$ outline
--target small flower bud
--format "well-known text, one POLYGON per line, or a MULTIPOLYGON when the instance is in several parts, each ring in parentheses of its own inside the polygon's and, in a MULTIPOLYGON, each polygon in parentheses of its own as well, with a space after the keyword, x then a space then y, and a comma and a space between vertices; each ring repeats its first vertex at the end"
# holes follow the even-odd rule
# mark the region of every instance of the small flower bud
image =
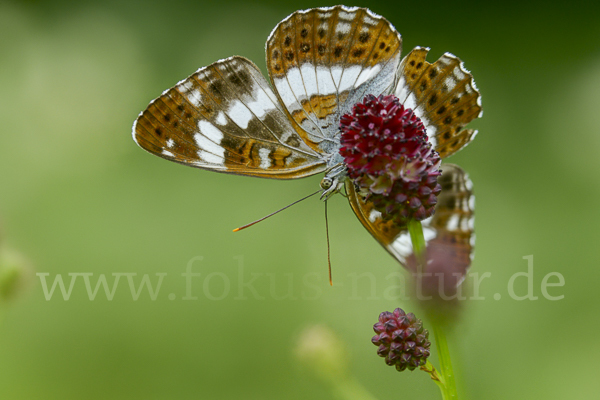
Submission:
POLYGON ((426 361, 430 354, 429 348, 431 344, 428 338, 429 332, 423 329, 422 321, 416 318, 413 313, 406 314, 402 309, 398 308, 392 312, 382 312, 379 317, 379 322, 374 325, 374 331, 379 334, 372 337, 372 343, 378 347, 377 354, 385 359, 386 364, 395 366, 398 371, 402 371, 406 369, 413 370, 418 367, 425 365, 426 361))

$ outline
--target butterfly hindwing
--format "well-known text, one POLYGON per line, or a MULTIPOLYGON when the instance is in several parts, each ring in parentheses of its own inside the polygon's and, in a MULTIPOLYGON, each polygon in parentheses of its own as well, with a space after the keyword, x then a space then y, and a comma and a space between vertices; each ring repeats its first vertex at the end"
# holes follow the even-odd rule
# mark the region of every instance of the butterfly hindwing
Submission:
POLYGON ((144 149, 161 157, 184 164, 200 168, 235 174, 284 179, 297 178, 317 173, 325 170, 325 162, 322 156, 305 144, 279 103, 276 96, 259 70, 252 62, 242 57, 231 57, 202 68, 151 102, 145 111, 140 114, 133 127, 133 139, 144 149))
POLYGON ((465 125, 475 118, 482 116, 481 97, 470 72, 465 69, 461 60, 450 53, 446 53, 433 64, 425 61, 429 48, 417 47, 404 57, 400 65, 399 80, 395 94, 406 107, 413 108, 426 127, 429 138, 441 157, 445 158, 457 152, 469 143, 475 136, 477 131, 470 129, 463 129, 465 125))
POLYGON ((317 8, 294 13, 277 25, 267 41, 267 66, 274 88, 293 121, 303 129, 305 142, 318 152, 331 153, 336 150, 336 137, 339 133, 339 121, 341 116, 346 113, 367 94, 377 95, 391 90, 396 80, 397 69, 400 61, 401 37, 388 21, 364 8, 337 6, 328 8, 317 8))
MULTIPOLYGON (((438 179, 443 191, 439 194, 434 216, 422 221, 429 259, 434 258, 447 264, 451 269, 464 275, 469 267, 474 248, 475 235, 473 231, 474 217, 474 196, 472 190, 472 183, 465 172, 458 166, 451 164, 441 164, 442 175, 438 179)), ((414 270, 415 266, 413 250, 409 234, 405 226, 399 226, 391 220, 387 221, 383 214, 373 207, 373 203, 368 200, 364 200, 356 190, 353 183, 348 180, 346 186, 350 204, 358 218, 377 241, 405 267, 414 270)))

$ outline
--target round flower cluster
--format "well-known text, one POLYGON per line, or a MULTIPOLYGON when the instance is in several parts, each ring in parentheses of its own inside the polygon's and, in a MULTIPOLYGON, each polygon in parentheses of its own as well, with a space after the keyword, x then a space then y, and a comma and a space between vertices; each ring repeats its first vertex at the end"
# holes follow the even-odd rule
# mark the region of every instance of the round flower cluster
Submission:
POLYGON ((416 318, 413 313, 406 314, 402 309, 397 308, 392 312, 382 312, 379 317, 379 322, 374 325, 374 330, 377 334, 372 338, 372 342, 378 346, 378 355, 385 358, 386 365, 395 366, 398 371, 403 371, 406 369, 413 370, 418 367, 425 365, 426 361, 430 354, 430 349, 431 343, 428 339, 429 332, 423 329, 422 321, 416 318))
POLYGON ((384 216, 400 224, 406 223, 410 219, 422 220, 432 215, 441 187, 437 182, 437 178, 441 173, 439 169, 441 159, 428 140, 423 124, 411 109, 404 107, 394 95, 376 97, 368 94, 362 102, 353 107, 352 113, 343 115, 340 122, 341 132, 341 147, 339 151, 346 163, 349 176, 374 205, 384 216))

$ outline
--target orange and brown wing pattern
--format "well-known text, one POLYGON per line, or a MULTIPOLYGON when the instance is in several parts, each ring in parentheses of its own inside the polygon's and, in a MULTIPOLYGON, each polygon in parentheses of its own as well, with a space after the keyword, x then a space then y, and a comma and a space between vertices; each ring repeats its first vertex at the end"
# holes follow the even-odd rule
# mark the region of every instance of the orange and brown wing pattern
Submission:
MULTIPOLYGON (((429 260, 437 258, 453 272, 464 276, 471 263, 474 247, 475 236, 474 231, 474 196, 472 190, 472 183, 465 172, 458 166, 451 164, 441 165, 442 174, 438 180, 442 188, 436 207, 435 214, 422 222, 429 260)), ((414 256, 410 236, 405 226, 399 226, 390 221, 384 222, 381 212, 375 209, 370 201, 365 201, 355 189, 354 184, 348 179, 346 186, 350 204, 358 218, 366 228, 380 244, 402 264, 409 269, 415 270, 414 256)))
POLYGON ((399 81, 395 94, 405 106, 414 109, 426 127, 429 138, 442 158, 450 156, 468 144, 478 132, 471 129, 463 129, 468 122, 482 115, 481 98, 470 72, 464 68, 462 61, 450 53, 445 54, 432 64, 426 61, 428 48, 417 47, 403 59, 400 65, 399 81))
POLYGON ((363 8, 350 8, 341 6, 326 8, 317 8, 294 13, 277 25, 267 41, 267 65, 272 82, 278 96, 295 123, 300 127, 305 142, 318 152, 331 153, 336 147, 340 116, 346 113, 367 94, 377 95, 389 92, 395 84, 398 65, 400 61, 401 37, 387 20, 363 8))
POLYGON ((158 156, 187 165, 221 172, 270 178, 289 179, 311 175, 325 170, 325 162, 322 156, 305 144, 279 103, 276 96, 259 70, 252 62, 242 57, 231 57, 202 68, 151 102, 145 111, 140 114, 133 126, 133 139, 144 149, 158 156))

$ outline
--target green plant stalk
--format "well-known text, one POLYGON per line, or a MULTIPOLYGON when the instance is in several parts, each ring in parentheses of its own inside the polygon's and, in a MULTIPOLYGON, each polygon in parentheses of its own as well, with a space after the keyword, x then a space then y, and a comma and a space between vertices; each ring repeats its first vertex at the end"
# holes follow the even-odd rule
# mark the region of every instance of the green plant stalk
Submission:
POLYGON ((433 331, 437 348, 444 389, 442 395, 444 400, 454 400, 458 399, 455 378, 447 342, 446 337, 442 329, 438 323, 432 323, 433 331))
POLYGON ((413 248, 414 253, 418 262, 417 269, 419 274, 424 272, 426 264, 426 245, 422 227, 421 222, 414 219, 410 219, 407 226, 409 232, 413 248))
POLYGON ((447 392, 445 384, 442 377, 438 373, 434 366, 427 360, 425 365, 420 367, 420 369, 428 373, 433 381, 437 384, 441 392, 443 399, 447 399, 447 392))
MULTIPOLYGON (((421 369, 429 373, 440 389, 444 400, 457 400, 457 395, 456 384, 452 364, 446 338, 439 321, 432 320, 433 331, 440 363, 440 367, 441 377, 429 361, 421 369)), ((413 251, 418 262, 417 271, 419 275, 425 271, 427 257, 426 250, 426 245, 421 222, 413 219, 410 219, 407 226, 413 247, 413 251)))

